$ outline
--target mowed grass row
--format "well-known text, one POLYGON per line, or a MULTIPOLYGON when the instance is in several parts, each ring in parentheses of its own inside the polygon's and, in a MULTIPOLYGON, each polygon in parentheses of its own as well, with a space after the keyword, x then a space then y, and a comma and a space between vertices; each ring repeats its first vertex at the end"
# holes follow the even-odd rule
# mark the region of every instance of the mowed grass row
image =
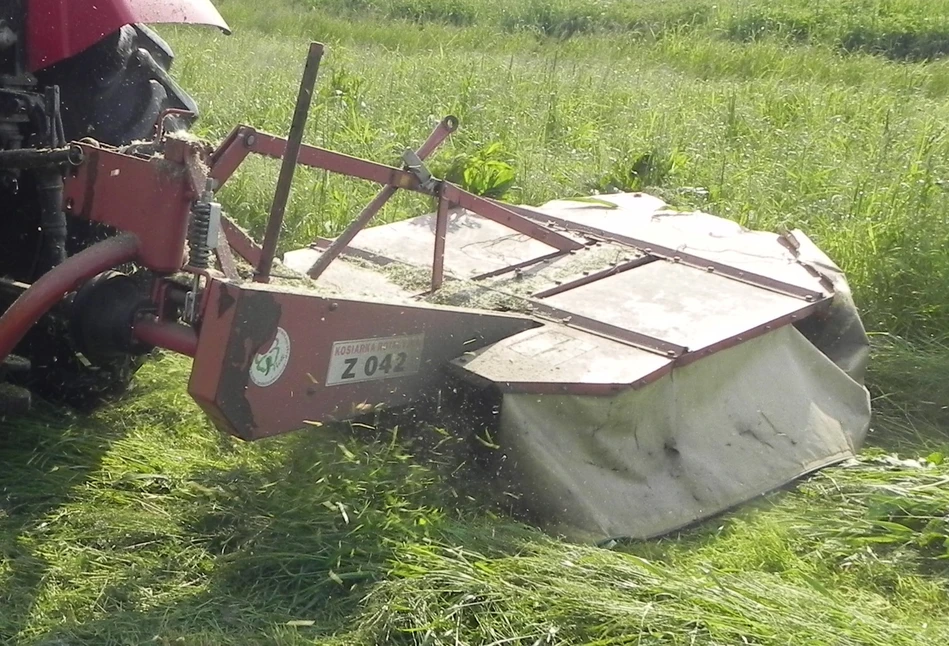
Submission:
MULTIPOLYGON (((212 431, 185 391, 189 362, 167 358, 144 368, 128 400, 88 419, 43 409, 0 439, 0 643, 25 644, 788 644, 946 644, 949 638, 947 467, 942 458, 949 359, 938 340, 920 346, 918 336, 941 336, 945 322, 945 135, 949 69, 944 62, 902 64, 863 54, 844 54, 830 39, 810 43, 770 37, 747 43, 699 25, 646 38, 615 26, 554 40, 533 30, 508 29, 489 12, 505 9, 530 15, 541 5, 525 0, 464 4, 484 12, 461 26, 442 19, 393 20, 387 0, 362 7, 327 2, 308 12, 302 2, 225 0, 218 3, 237 33, 228 39, 200 29, 163 29, 179 54, 175 73, 203 107, 201 131, 218 139, 239 121, 285 134, 309 39, 330 44, 306 140, 392 164, 447 112, 461 116, 462 128, 432 165, 484 189, 493 187, 490 160, 508 163, 516 176, 504 199, 534 203, 567 195, 640 187, 757 227, 800 226, 847 269, 872 329, 916 336, 915 346, 894 337, 879 345, 873 366, 879 416, 870 437, 914 460, 895 460, 871 450, 859 464, 826 471, 793 491, 777 493, 676 537, 606 549, 561 543, 514 522, 486 501, 467 470, 455 471, 464 454, 448 428, 320 428, 247 446, 212 431)), ((304 172, 297 179, 284 248, 339 231, 372 196, 375 188, 304 172)), ((227 210, 259 234, 277 176, 275 163, 249 164, 225 191, 227 210)), ((383 215, 399 218, 432 206, 420 198, 403 195, 383 215)), ((659 15, 680 5, 659 2, 598 4, 659 15)), ((750 11, 806 6, 790 1, 743 3, 750 11)), ((416 5, 444 9, 451 0, 416 5)))
POLYGON ((826 471, 791 491, 773 494, 680 535, 643 543, 597 547, 559 542, 495 512, 466 473, 457 474, 457 439, 436 428, 415 429, 416 442, 394 430, 320 428, 248 446, 211 432, 185 394, 187 361, 169 358, 144 368, 131 401, 86 420, 42 410, 5 441, 0 529, 0 644, 155 644, 196 646, 266 644, 674 644, 943 645, 949 637, 946 555, 949 467, 939 458, 901 461, 873 451, 858 463, 826 471))

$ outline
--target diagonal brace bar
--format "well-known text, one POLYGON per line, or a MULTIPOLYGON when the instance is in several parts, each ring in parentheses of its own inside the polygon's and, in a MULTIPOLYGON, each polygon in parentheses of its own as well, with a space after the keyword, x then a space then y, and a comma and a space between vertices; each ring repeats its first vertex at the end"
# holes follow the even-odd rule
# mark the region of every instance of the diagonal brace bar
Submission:
MULTIPOLYGON (((397 168, 308 144, 302 144, 297 159, 298 165, 324 170, 384 185, 394 185, 400 188, 428 194, 433 191, 422 189, 416 176, 409 171, 397 168)), ((285 155, 288 141, 284 138, 243 125, 235 128, 211 155, 211 177, 216 180, 218 189, 227 182, 251 153, 280 161, 285 155)))
POLYGON ((567 251, 578 250, 584 247, 583 243, 540 224, 515 212, 497 202, 474 195, 452 184, 445 182, 442 188, 442 198, 446 199, 452 203, 548 245, 560 251, 567 251))
MULTIPOLYGON (((330 246, 319 257, 307 273, 311 279, 317 279, 379 211, 396 192, 399 187, 390 185, 383 188, 372 201, 330 246)), ((419 160, 423 160, 430 156, 437 148, 457 127, 458 123, 456 117, 448 116, 439 123, 422 146, 415 153, 419 160)))

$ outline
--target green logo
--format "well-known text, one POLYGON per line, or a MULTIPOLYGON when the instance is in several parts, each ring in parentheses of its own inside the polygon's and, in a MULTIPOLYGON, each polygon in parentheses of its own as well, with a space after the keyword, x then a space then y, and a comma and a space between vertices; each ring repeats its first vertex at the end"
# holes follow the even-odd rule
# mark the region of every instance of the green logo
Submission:
POLYGON ((289 362, 290 354, 290 338, 284 329, 278 327, 274 341, 266 352, 256 354, 251 363, 250 372, 251 382, 260 387, 266 387, 272 385, 281 377, 289 362))

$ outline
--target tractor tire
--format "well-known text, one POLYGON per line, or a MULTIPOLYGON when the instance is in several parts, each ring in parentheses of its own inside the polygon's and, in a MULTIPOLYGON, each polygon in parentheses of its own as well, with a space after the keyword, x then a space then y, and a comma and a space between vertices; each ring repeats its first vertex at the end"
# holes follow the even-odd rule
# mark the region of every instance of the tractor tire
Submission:
MULTIPOLYGON (((194 100, 168 75, 175 56, 169 46, 150 29, 139 25, 125 27, 79 54, 37 74, 40 86, 59 85, 63 126, 67 142, 89 137, 110 145, 119 146, 150 138, 154 133, 159 116, 171 107, 198 114, 194 100)), ((87 412, 125 393, 143 361, 142 357, 126 356, 92 359, 78 354, 70 334, 70 321, 49 315, 32 330, 16 352, 28 357, 33 367, 24 385, 45 400, 66 405, 87 412)), ((68 218, 67 254, 71 255, 114 233, 104 225, 68 218)), ((166 123, 166 130, 184 129, 192 124, 189 118, 177 118, 166 123)), ((126 267, 125 272, 141 275, 134 268, 126 267)))
POLYGON ((60 85, 61 107, 64 129, 68 141, 90 136, 109 145, 121 145, 148 138, 153 134, 158 118, 163 111, 172 108, 186 110, 197 114, 197 107, 193 99, 171 78, 169 71, 174 60, 174 54, 168 45, 151 30, 138 25, 124 27, 89 49, 38 74, 41 85, 60 85))

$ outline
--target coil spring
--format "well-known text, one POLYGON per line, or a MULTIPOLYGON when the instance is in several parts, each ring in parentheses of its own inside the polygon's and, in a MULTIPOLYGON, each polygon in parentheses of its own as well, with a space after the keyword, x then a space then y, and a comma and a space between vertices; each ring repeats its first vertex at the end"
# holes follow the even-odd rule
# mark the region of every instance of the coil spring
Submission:
POLYGON ((197 268, 205 269, 210 266, 210 257, 209 234, 212 205, 206 201, 198 201, 192 208, 189 230, 188 240, 190 256, 190 265, 197 268))

